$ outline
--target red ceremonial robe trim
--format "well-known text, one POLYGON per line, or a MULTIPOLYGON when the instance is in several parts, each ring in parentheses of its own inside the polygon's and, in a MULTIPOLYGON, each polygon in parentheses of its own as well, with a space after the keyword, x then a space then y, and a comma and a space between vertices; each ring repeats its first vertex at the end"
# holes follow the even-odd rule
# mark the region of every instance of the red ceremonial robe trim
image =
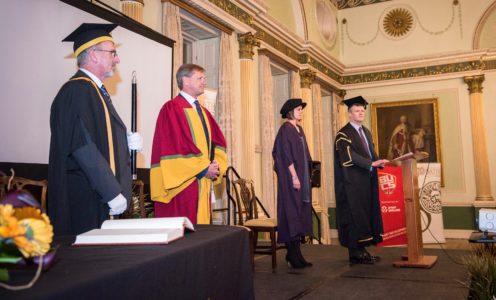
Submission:
MULTIPOLYGON (((209 112, 202 108, 211 140, 211 144, 207 145, 203 127, 197 112, 183 97, 177 96, 162 107, 157 120, 153 145, 150 175, 151 191, 151 197, 155 202, 159 213, 164 212, 168 216, 185 215, 186 211, 192 211, 197 212, 197 216, 191 219, 194 223, 196 218, 199 223, 210 223, 210 189, 211 181, 204 177, 199 180, 196 176, 208 167, 210 163, 210 148, 214 146, 214 159, 218 161, 222 175, 227 168, 227 156, 225 150, 226 146, 224 137, 219 127, 209 112), (161 202, 166 204, 167 208, 162 208, 161 202)), ((221 183, 221 175, 215 183, 221 183)))

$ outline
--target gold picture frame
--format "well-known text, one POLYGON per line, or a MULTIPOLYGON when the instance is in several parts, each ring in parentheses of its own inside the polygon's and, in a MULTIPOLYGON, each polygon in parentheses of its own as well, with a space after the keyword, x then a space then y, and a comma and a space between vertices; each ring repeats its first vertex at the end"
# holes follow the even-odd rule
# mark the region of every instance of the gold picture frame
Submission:
POLYGON ((387 159, 392 159, 408 152, 423 151, 428 153, 429 157, 418 162, 437 162, 442 164, 441 149, 441 135, 439 123, 438 98, 425 99, 379 103, 371 103, 371 120, 373 141, 379 157, 387 159))

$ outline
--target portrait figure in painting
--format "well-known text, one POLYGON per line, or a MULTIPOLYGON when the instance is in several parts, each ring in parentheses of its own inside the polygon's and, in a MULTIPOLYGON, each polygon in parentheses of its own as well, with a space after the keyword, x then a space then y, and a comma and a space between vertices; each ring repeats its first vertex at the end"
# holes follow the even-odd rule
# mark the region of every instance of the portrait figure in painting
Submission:
POLYGON ((426 131, 424 128, 420 128, 416 130, 415 131, 411 136, 412 138, 413 149, 416 151, 425 151, 425 141, 426 131))
POLYGON ((420 100, 396 102, 378 103, 372 104, 371 110, 372 116, 372 125, 374 141, 379 152, 379 156, 385 156, 389 161, 402 155, 412 152, 421 151, 429 154, 429 157, 421 161, 440 162, 439 146, 440 136, 438 126, 437 103, 437 99, 420 100))
POLYGON ((413 146, 412 148, 413 143, 411 133, 411 126, 408 121, 407 115, 401 115, 399 120, 399 124, 395 126, 391 135, 388 152, 387 159, 390 160, 413 151, 413 146))

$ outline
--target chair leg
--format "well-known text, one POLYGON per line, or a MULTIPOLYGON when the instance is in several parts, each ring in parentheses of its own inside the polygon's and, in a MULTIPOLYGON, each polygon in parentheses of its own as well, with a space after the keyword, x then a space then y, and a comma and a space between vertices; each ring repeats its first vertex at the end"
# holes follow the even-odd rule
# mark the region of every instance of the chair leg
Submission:
POLYGON ((276 243, 276 236, 274 231, 271 231, 270 234, 271 246, 272 264, 272 268, 273 270, 277 268, 277 260, 276 243))
POLYGON ((254 230, 251 232, 253 233, 252 240, 252 248, 253 266, 254 269, 255 261, 254 263, 255 254, 256 250, 257 252, 258 236, 259 235, 258 231, 254 230))
POLYGON ((258 233, 259 235, 258 231, 255 231, 254 229, 253 233, 254 237, 253 235, 253 248, 254 252, 256 251, 258 242, 258 233))
POLYGON ((254 258, 255 254, 254 241, 255 238, 254 233, 252 230, 249 230, 250 248, 250 252, 252 264, 252 271, 254 271, 255 267, 255 263, 254 258))

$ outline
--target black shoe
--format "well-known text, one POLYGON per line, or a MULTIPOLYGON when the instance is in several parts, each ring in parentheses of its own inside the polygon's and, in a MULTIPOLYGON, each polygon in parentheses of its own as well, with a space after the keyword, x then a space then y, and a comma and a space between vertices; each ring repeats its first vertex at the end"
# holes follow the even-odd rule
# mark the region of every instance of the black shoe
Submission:
POLYGON ((305 267, 309 267, 313 266, 313 263, 312 263, 308 261, 307 261, 302 257, 303 259, 301 261, 304 265, 305 267))
POLYGON ((300 269, 306 267, 297 259, 289 259, 289 257, 290 256, 286 255, 286 260, 288 267, 296 269, 300 269))
POLYGON ((364 254, 362 254, 368 256, 375 262, 380 262, 381 258, 378 256, 372 255, 366 250, 364 250, 364 254))
POLYGON ((373 260, 371 256, 366 254, 367 253, 364 253, 358 256, 352 256, 349 258, 349 262, 351 266, 357 264, 367 264, 372 265, 370 264, 375 264, 375 260, 373 260))
POLYGON ((301 242, 300 241, 296 241, 294 242, 296 246, 295 246, 296 248, 298 260, 305 266, 303 267, 310 267, 314 265, 310 262, 309 262, 303 257, 300 246, 301 244, 301 242))
POLYGON ((302 264, 298 258, 296 247, 294 243, 292 242, 288 242, 290 243, 286 243, 287 248, 286 261, 289 267, 292 268, 298 269, 303 268, 306 266, 302 264))

